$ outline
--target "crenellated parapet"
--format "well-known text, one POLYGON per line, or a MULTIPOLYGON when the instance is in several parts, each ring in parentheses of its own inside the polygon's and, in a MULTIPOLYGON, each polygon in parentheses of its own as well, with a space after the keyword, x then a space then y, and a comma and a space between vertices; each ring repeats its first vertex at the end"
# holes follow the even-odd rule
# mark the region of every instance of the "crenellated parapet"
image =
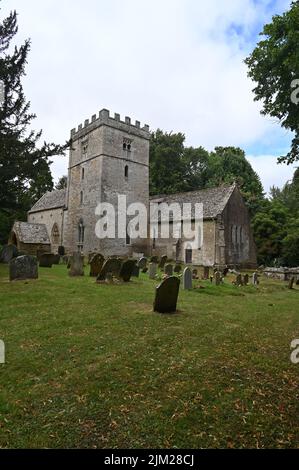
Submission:
POLYGON ((120 114, 116 113, 115 112, 114 117, 110 117, 110 112, 106 109, 102 109, 99 113, 99 115, 94 114, 90 119, 86 119, 83 124, 79 124, 78 127, 71 130, 71 136, 72 140, 78 139, 97 128, 103 125, 110 126, 117 129, 128 133, 133 135, 137 135, 146 139, 150 139, 150 130, 148 125, 146 123, 142 128, 140 121, 136 120, 134 124, 132 122, 130 117, 126 116, 124 120, 121 120, 120 114))

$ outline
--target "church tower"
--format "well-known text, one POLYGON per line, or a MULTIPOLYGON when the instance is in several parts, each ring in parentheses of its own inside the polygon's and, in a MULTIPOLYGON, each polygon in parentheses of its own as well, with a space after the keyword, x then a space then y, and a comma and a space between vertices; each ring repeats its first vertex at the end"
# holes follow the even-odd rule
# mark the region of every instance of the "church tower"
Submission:
POLYGON ((68 175, 68 184, 66 200, 67 215, 65 219, 64 234, 64 244, 67 252, 80 251, 85 254, 92 252, 100 252, 105 256, 113 255, 130 256, 134 253, 147 253, 147 239, 131 239, 128 232, 125 237, 118 237, 118 221, 116 217, 116 239, 101 239, 97 237, 95 231, 96 225, 100 217, 94 213, 98 204, 107 202, 113 205, 117 215, 118 201, 118 195, 126 195, 128 205, 135 202, 144 204, 148 210, 149 204, 149 144, 150 134, 148 124, 141 128, 139 120, 132 124, 129 116, 122 121, 118 113, 111 117, 109 111, 103 108, 97 116, 92 116, 91 121, 87 120, 76 129, 71 130, 71 144, 68 175))

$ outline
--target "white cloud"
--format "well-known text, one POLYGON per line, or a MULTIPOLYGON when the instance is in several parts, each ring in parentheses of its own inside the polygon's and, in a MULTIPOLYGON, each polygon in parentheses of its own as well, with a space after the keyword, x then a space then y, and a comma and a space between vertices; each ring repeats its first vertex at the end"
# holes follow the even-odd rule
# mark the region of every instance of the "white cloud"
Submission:
POLYGON ((279 155, 274 156, 272 155, 260 155, 258 156, 248 156, 247 158, 251 164, 254 170, 260 175, 264 190, 268 193, 271 186, 276 186, 282 188, 287 181, 292 180, 293 175, 295 170, 298 165, 277 164, 277 158, 279 155))
MULTIPOLYGON (((234 0, 208 0, 154 0, 150 2, 142 0, 87 0, 83 3, 78 0, 45 0, 38 2, 31 0, 7 0, 3 5, 2 13, 15 8, 19 14, 19 41, 28 36, 32 38, 32 45, 25 84, 25 92, 38 116, 34 126, 43 128, 45 139, 63 142, 68 138, 71 129, 104 107, 150 124, 153 129, 159 127, 166 130, 181 131, 186 134, 188 144, 204 146, 209 149, 219 145, 249 146, 279 131, 279 126, 260 116, 258 104, 253 101, 252 84, 247 77, 247 71, 243 61, 252 48, 251 37, 256 28, 272 18, 269 7, 274 1, 234 0)), ((55 178, 66 172, 67 159, 58 158, 52 168, 55 178)), ((285 0, 277 0, 271 12, 279 12, 290 3, 285 0)))

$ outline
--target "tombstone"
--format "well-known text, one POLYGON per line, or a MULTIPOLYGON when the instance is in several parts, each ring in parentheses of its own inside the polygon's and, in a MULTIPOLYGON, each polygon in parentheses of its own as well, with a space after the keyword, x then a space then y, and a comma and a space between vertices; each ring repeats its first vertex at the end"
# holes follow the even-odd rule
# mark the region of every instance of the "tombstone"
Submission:
POLYGON ((236 277, 235 284, 238 286, 243 286, 242 275, 240 274, 239 273, 236 277))
POLYGON ((65 254, 65 250, 64 246, 59 246, 58 249, 58 254, 63 257, 65 254))
POLYGON ((145 267, 146 269, 147 262, 147 258, 145 257, 141 257, 143 258, 140 258, 137 264, 137 265, 142 271, 145 267))
POLYGON ((223 274, 222 272, 224 278, 225 277, 226 277, 229 271, 229 268, 227 267, 226 266, 223 270, 223 274))
POLYGON ((149 277, 150 279, 154 279, 157 273, 157 264, 152 262, 149 265, 149 277))
POLYGON ((55 265, 59 265, 60 261, 60 255, 58 254, 54 255, 53 256, 53 264, 55 265))
POLYGON ((69 260, 69 256, 68 255, 64 255, 62 258, 62 262, 64 265, 68 265, 69 260))
POLYGON ((136 265, 136 261, 131 259, 130 260, 124 261, 124 262, 121 267, 120 271, 119 276, 124 282, 129 282, 131 278, 134 268, 136 265))
POLYGON ((192 289, 192 273, 190 268, 188 267, 186 267, 183 272, 183 288, 184 290, 188 290, 192 289))
POLYGON ((132 277, 140 278, 139 277, 139 273, 140 269, 137 265, 136 263, 135 263, 132 273, 132 277))
POLYGON ((294 276, 292 277, 291 278, 288 285, 288 289, 291 289, 289 290, 293 289, 293 286, 295 281, 295 277, 294 276))
POLYGON ((104 263, 104 259, 103 255, 99 254, 96 254, 92 256, 89 262, 90 266, 90 276, 93 277, 97 277, 101 271, 102 268, 104 263))
POLYGON ((44 253, 39 256, 39 265, 40 267, 44 267, 51 268, 53 264, 54 260, 54 255, 51 253, 44 253))
POLYGON ((182 269, 181 265, 180 264, 176 264, 174 268, 174 272, 176 273, 180 273, 182 269))
POLYGON ((247 286, 249 283, 249 275, 247 274, 245 274, 243 278, 243 282, 244 286, 247 286))
POLYGON ((4 245, 1 251, 0 256, 0 262, 7 264, 14 258, 16 258, 18 255, 18 251, 16 246, 12 244, 8 245, 4 245))
POLYGON ((215 283, 217 287, 218 286, 221 284, 222 277, 221 279, 221 273, 218 271, 216 271, 214 275, 215 279, 215 283))
POLYGON ((172 276, 173 274, 173 268, 172 264, 166 264, 164 268, 164 273, 168 276, 172 276))
POLYGON ((198 279, 198 270, 197 269, 193 269, 192 274, 192 278, 194 279, 198 279))
POLYGON ((179 290, 180 282, 179 277, 173 276, 165 279, 156 287, 156 291, 154 305, 154 311, 161 313, 171 313, 176 311, 177 302, 179 290))
POLYGON ((158 256, 155 255, 150 258, 150 262, 157 264, 159 263, 159 260, 158 256))
POLYGON ((258 277, 258 273, 256 272, 254 272, 252 276, 252 283, 253 285, 257 285, 259 284, 258 277))
POLYGON ((203 276, 204 280, 208 280, 210 276, 209 269, 209 267, 204 267, 204 272, 203 276))
POLYGON ((20 256, 11 260, 9 264, 9 273, 10 281, 16 280, 37 279, 38 277, 38 265, 37 258, 27 255, 23 255, 25 256, 20 256))
POLYGON ((81 254, 82 253, 74 253, 70 258, 70 263, 69 276, 75 277, 76 276, 84 276, 84 267, 83 258, 81 254))
POLYGON ((213 282, 214 277, 212 276, 210 276, 210 283, 214 283, 213 282))
POLYGON ((100 281, 105 281, 106 277, 109 272, 112 276, 118 277, 122 264, 121 260, 117 258, 108 258, 103 265, 101 270, 97 278, 97 282, 100 281))
POLYGON ((168 258, 167 255, 163 255, 160 260, 159 267, 162 271, 163 270, 168 258))

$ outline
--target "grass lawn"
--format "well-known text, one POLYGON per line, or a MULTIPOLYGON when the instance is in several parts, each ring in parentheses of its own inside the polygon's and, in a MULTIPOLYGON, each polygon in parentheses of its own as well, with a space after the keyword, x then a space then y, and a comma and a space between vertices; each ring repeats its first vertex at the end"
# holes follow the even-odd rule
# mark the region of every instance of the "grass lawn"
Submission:
POLYGON ((8 267, 0 264, 0 337, 6 344, 6 363, 0 365, 0 448, 40 447, 53 448, 65 447, 112 448, 168 447, 187 448, 299 447, 299 366, 290 362, 290 342, 299 336, 299 288, 289 291, 283 282, 261 279, 260 287, 234 287, 227 278, 225 285, 217 287, 201 280, 204 288, 185 292, 180 290, 177 315, 163 315, 151 312, 156 282, 144 275, 125 285, 97 285, 93 278, 68 278, 66 266, 55 266, 51 269, 40 268, 40 280, 8 283, 8 267))

